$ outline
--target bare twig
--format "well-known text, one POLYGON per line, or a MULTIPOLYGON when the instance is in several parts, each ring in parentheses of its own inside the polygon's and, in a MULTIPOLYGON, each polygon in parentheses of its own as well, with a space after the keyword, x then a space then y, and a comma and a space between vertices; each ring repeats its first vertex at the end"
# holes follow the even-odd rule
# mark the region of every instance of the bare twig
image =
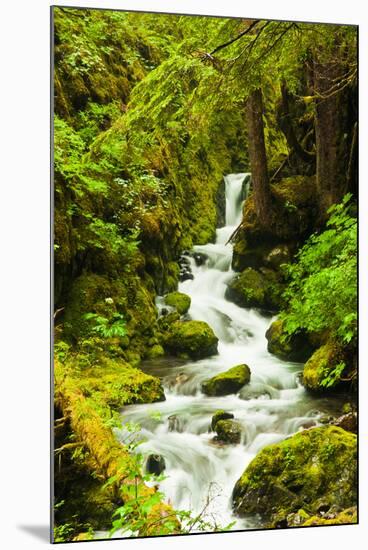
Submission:
POLYGON ((249 33, 260 21, 261 20, 255 20, 246 30, 242 32, 234 38, 225 43, 222 44, 218 46, 208 54, 205 55, 213 56, 216 52, 217 52, 227 47, 241 38, 245 35, 249 33))

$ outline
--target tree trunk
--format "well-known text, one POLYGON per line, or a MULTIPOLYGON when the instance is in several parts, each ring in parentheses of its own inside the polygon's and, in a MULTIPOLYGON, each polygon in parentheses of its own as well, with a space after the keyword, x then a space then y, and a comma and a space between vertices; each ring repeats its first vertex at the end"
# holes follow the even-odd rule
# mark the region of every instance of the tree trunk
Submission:
POLYGON ((352 193, 357 196, 358 192, 358 177, 357 179, 358 171, 358 124, 356 121, 353 128, 348 167, 347 174, 347 191, 352 193))
POLYGON ((248 137, 249 156, 255 205, 257 216, 261 225, 265 227, 270 226, 272 221, 271 196, 267 166, 267 160, 264 136, 263 111, 263 102, 261 89, 256 89, 250 95, 246 104, 246 110, 248 137))
POLYGON ((314 154, 304 149, 298 140, 293 125, 293 118, 290 110, 290 106, 289 102, 290 96, 285 82, 283 82, 281 86, 281 99, 278 106, 277 118, 279 126, 286 138, 290 151, 295 153, 304 163, 310 164, 314 159, 314 154))
POLYGON ((348 163, 349 153, 348 135, 349 131, 346 113, 348 112, 348 103, 346 91, 332 94, 328 92, 345 70, 335 61, 331 63, 314 63, 314 83, 316 95, 321 96, 316 102, 316 145, 317 155, 316 176, 320 217, 325 220, 327 209, 332 205, 340 202, 347 189, 346 167, 348 163))

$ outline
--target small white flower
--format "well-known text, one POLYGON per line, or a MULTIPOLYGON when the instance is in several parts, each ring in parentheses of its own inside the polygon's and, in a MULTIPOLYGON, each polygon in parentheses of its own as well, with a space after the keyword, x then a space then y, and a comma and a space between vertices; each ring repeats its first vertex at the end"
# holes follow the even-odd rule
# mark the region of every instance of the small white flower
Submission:
POLYGON ((113 299, 110 297, 106 298, 105 299, 105 303, 106 303, 110 305, 114 303, 113 299))

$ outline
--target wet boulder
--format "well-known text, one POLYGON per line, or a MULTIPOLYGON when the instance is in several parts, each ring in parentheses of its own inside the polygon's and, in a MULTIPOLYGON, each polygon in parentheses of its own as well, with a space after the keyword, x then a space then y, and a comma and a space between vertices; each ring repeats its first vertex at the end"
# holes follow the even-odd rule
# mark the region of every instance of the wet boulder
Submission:
POLYGON ((189 253, 188 253, 181 255, 178 261, 179 267, 180 269, 179 274, 179 278, 180 282, 184 282, 186 280, 190 280, 194 279, 194 277, 191 270, 191 266, 189 257, 189 253))
POLYGON ((340 427, 345 430, 355 434, 357 434, 358 425, 357 418, 357 413, 355 412, 351 412, 346 414, 345 414, 336 419, 333 423, 336 426, 340 427))
POLYGON ((346 357, 341 347, 335 342, 331 340, 316 350, 305 364, 303 371, 302 382, 305 387, 312 392, 323 393, 330 392, 340 388, 344 382, 342 379, 347 377, 346 357))
POLYGON ((268 268, 262 268, 258 270, 252 268, 248 268, 231 280, 225 292, 225 297, 239 306, 249 308, 258 308, 275 311, 281 307, 282 302, 281 297, 284 287, 282 283, 280 274, 268 268))
POLYGON ((216 425, 218 421, 222 420, 226 420, 233 419, 234 415, 231 413, 227 412, 223 410, 217 410, 212 417, 211 422, 211 430, 215 432, 216 425))
POLYGON ((249 383, 251 374, 250 368, 244 364, 236 366, 209 379, 204 381, 201 386, 203 393, 210 396, 219 396, 237 393, 245 384, 249 383))
POLYGON ((187 313, 190 307, 191 303, 191 298, 187 295, 180 292, 176 291, 170 293, 165 296, 165 303, 170 306, 175 308, 177 312, 181 315, 183 315, 187 313))
POLYGON ((193 280, 194 278, 194 276, 190 270, 191 269, 182 269, 184 270, 180 270, 179 278, 180 282, 183 282, 187 280, 193 280))
POLYGON ((335 505, 342 509, 355 506, 357 497, 357 439, 355 435, 333 426, 325 426, 302 431, 279 443, 270 445, 261 450, 248 466, 234 487, 232 498, 234 511, 240 516, 257 513, 268 519, 276 518, 281 512, 284 517, 305 507, 311 513, 319 513, 322 509, 326 510, 335 505))
POLYGON ((218 339, 209 325, 202 321, 176 321, 170 326, 168 331, 165 335, 163 344, 165 349, 170 353, 184 358, 189 357, 194 359, 198 359, 210 356, 217 353, 218 339))
POLYGON ((238 422, 234 420, 228 419, 226 420, 221 420, 217 421, 215 428, 217 435, 216 439, 222 442, 226 443, 235 444, 239 444, 241 441, 243 430, 242 425, 238 422))
MULTIPOLYGON (((163 316, 161 316, 158 320, 158 324, 160 331, 167 331, 174 323, 180 319, 180 314, 176 311, 171 311, 161 315, 163 316)), ((162 312, 163 314, 163 309, 162 312)))
POLYGON ((170 415, 168 418, 168 428, 170 432, 182 432, 182 423, 180 418, 178 415, 174 414, 175 415, 170 415))
POLYGON ((146 471, 151 474, 158 475, 160 475, 165 469, 165 462, 164 458, 160 455, 154 454, 152 454, 148 456, 146 463, 146 471))
POLYGON ((306 335, 301 334, 293 335, 289 335, 286 331, 284 325, 284 321, 280 320, 276 320, 269 327, 265 335, 268 342, 267 348, 269 352, 284 360, 295 361, 306 361, 312 353, 313 349, 306 335))
POLYGON ((197 266, 201 266, 206 263, 207 257, 205 254, 199 252, 195 252, 194 254, 193 252, 193 258, 197 266))

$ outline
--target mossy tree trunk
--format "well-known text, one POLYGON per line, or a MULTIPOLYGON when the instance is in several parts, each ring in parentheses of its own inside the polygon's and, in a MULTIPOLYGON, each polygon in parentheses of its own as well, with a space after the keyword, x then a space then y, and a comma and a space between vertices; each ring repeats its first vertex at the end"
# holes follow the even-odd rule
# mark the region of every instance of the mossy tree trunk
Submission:
POLYGON ((251 93, 246 103, 246 112, 248 136, 248 142, 250 166, 252 175, 252 181, 256 211, 260 224, 265 227, 269 227, 272 220, 271 195, 269 181, 264 134, 263 111, 263 101, 262 92, 259 87, 251 93))
POLYGON ((340 65, 336 59, 332 61, 319 61, 315 59, 314 64, 314 89, 317 96, 316 105, 316 115, 315 120, 317 157, 316 174, 319 207, 321 219, 325 219, 327 210, 330 206, 339 202, 347 191, 348 184, 346 171, 350 150, 349 137, 350 131, 348 118, 349 108, 348 94, 346 88, 340 92, 335 90, 335 86, 346 69, 340 65))
POLYGON ((298 124, 296 109, 292 102, 293 96, 288 90, 286 82, 284 80, 281 85, 281 96, 277 110, 277 120, 280 128, 285 136, 289 147, 290 153, 294 152, 304 164, 310 164, 314 162, 315 153, 306 150, 299 141, 294 127, 295 123, 298 124))

